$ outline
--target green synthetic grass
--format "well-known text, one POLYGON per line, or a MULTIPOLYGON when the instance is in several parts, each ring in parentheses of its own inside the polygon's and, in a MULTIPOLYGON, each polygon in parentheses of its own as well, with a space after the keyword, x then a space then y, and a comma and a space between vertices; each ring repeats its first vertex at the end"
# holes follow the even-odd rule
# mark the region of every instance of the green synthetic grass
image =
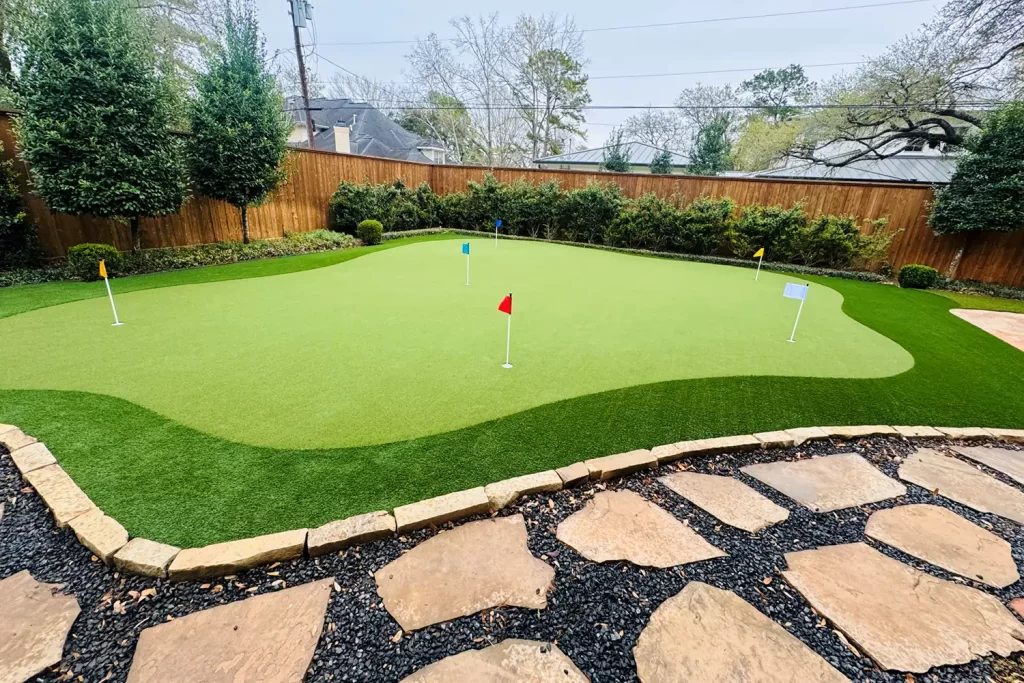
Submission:
POLYGON ((843 296, 843 310, 851 317, 906 349, 914 358, 913 368, 894 377, 857 379, 762 376, 740 376, 680 380, 629 387, 556 402, 455 431, 387 445, 317 450, 279 450, 250 446, 209 436, 123 400, 97 394, 63 391, 0 391, 0 422, 17 424, 48 443, 63 465, 100 507, 123 523, 131 533, 186 547, 293 528, 309 527, 357 513, 394 506, 520 474, 556 467, 591 457, 681 440, 809 425, 889 423, 1024 428, 1024 354, 947 312, 954 302, 934 294, 869 283, 808 277, 843 296))
POLYGON ((1024 300, 1004 298, 975 294, 945 291, 938 291, 937 293, 956 302, 958 308, 1011 312, 1024 314, 1024 300))
POLYGON ((460 245, 449 241, 421 243, 375 253, 343 265, 295 273, 118 294, 118 311, 126 326, 111 327, 108 301, 99 298, 43 309, 0 321, 7 365, 0 372, 1 389, 78 390, 123 398, 204 433, 252 445, 279 448, 328 448, 386 443, 451 431, 564 399, 661 381, 732 375, 784 375, 834 377, 892 376, 911 368, 914 359, 896 344, 841 313, 842 296, 830 288, 815 287, 802 314, 798 343, 787 343, 799 302, 781 297, 783 286, 794 277, 765 272, 757 283, 748 269, 655 259, 543 243, 474 241, 473 283, 466 287, 460 245), (495 309, 508 290, 514 291, 514 370, 503 369, 507 318, 495 309))

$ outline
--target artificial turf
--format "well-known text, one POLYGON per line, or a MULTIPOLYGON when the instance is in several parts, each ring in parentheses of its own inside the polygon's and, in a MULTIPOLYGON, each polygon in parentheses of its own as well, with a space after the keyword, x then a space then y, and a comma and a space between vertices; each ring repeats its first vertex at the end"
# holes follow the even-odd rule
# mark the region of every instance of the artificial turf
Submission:
MULTIPOLYGON (((891 377, 848 379, 754 375, 686 379, 632 386, 559 401, 446 433, 382 445, 316 450, 270 449, 222 439, 189 428, 128 401, 90 392, 18 390, 0 392, 0 422, 15 423, 46 442, 67 470, 102 509, 125 524, 131 533, 187 547, 292 528, 308 527, 361 512, 390 507, 511 476, 560 466, 591 457, 686 439, 812 425, 885 423, 1024 428, 1024 354, 947 312, 956 303, 938 295, 870 283, 813 277, 808 280, 839 292, 847 315, 901 346, 915 358, 912 369, 891 377)), ((273 359, 253 359, 253 372, 273 359)))
POLYGON ((790 276, 766 272, 756 281, 748 269, 661 259, 641 259, 617 253, 533 242, 475 240, 472 285, 466 285, 460 244, 448 242, 419 243, 371 254, 343 265, 271 277, 251 278, 119 294, 118 310, 126 326, 111 327, 108 301, 94 299, 50 307, 0 321, 8 364, 0 372, 0 389, 75 390, 121 397, 199 431, 246 444, 279 448, 330 448, 386 443, 451 431, 564 399, 632 386, 679 379, 740 375, 874 377, 895 375, 912 367, 913 357, 896 344, 843 314, 838 292, 815 286, 802 313, 797 343, 787 343, 799 304, 780 295, 790 276), (507 318, 495 309, 507 290, 514 291, 514 369, 503 370, 507 318))
POLYGON ((958 308, 987 310, 1009 312, 1024 314, 1024 300, 1003 298, 970 293, 946 291, 939 291, 938 293, 956 302, 958 308))

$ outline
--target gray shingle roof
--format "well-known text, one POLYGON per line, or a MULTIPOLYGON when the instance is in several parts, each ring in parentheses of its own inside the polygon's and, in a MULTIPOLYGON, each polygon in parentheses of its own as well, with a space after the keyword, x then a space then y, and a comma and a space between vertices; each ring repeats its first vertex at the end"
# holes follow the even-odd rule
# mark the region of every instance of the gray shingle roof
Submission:
MULTIPOLYGON (((604 160, 606 151, 610 149, 610 145, 603 147, 536 159, 534 163, 557 164, 601 164, 604 160)), ((648 144, 639 142, 629 142, 622 145, 629 150, 629 157, 631 165, 649 165, 657 154, 664 150, 648 144)), ((685 166, 689 165, 689 159, 685 155, 669 151, 672 155, 672 162, 674 166, 685 166)))
POLYGON ((956 157, 947 155, 930 155, 900 154, 886 159, 865 159, 852 162, 848 166, 834 167, 811 163, 793 162, 786 167, 752 173, 751 176, 762 177, 851 180, 893 182, 916 182, 934 184, 947 184, 956 168, 956 157))
MULTIPOLYGON (((311 114, 315 130, 314 140, 317 149, 335 150, 334 126, 345 126, 350 128, 350 149, 353 154, 422 162, 429 162, 428 158, 418 150, 422 147, 444 147, 441 143, 424 138, 403 128, 370 104, 344 99, 310 98, 311 114)), ((285 108, 296 123, 305 123, 300 98, 287 98, 285 108)))

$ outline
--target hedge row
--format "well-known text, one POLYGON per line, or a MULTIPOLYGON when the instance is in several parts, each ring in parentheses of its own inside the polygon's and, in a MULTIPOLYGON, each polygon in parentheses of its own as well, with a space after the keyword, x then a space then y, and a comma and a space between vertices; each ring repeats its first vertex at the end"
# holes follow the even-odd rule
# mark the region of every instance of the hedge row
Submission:
POLYGON ((638 199, 625 199, 617 185, 592 184, 583 189, 561 190, 556 181, 535 186, 523 180, 503 185, 489 173, 482 183, 469 182, 466 192, 437 196, 426 182, 411 190, 400 181, 387 185, 341 183, 331 200, 331 227, 352 235, 361 221, 370 219, 381 222, 386 232, 402 232, 435 227, 492 232, 496 220, 501 219, 503 234, 691 255, 745 258, 763 246, 766 261, 836 269, 885 270, 884 260, 894 235, 885 218, 869 222, 864 236, 857 217, 828 215, 810 219, 801 203, 787 210, 779 206, 746 205, 741 211, 732 199, 700 197, 688 202, 679 194, 664 200, 650 193, 638 199))

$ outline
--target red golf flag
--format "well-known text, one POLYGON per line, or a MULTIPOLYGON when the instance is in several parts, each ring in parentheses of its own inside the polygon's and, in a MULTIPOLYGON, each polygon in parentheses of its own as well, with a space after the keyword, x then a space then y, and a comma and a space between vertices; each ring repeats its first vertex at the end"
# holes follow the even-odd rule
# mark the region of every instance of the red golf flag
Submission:
POLYGON ((510 315, 512 314, 512 296, 513 295, 509 294, 502 300, 498 307, 498 310, 507 314, 510 315))

